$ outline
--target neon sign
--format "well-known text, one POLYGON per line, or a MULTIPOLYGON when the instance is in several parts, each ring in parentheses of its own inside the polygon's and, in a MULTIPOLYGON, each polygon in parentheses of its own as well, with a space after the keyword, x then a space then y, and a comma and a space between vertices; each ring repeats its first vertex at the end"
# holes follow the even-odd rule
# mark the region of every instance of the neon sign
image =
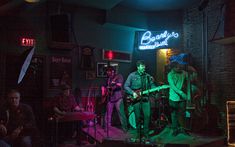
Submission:
POLYGON ((155 49, 160 47, 163 48, 168 48, 169 46, 169 41, 175 39, 179 38, 179 33, 172 32, 170 33, 167 31, 165 31, 162 33, 154 35, 149 31, 145 31, 147 32, 144 32, 142 36, 140 36, 140 38, 138 48, 140 50, 155 49))

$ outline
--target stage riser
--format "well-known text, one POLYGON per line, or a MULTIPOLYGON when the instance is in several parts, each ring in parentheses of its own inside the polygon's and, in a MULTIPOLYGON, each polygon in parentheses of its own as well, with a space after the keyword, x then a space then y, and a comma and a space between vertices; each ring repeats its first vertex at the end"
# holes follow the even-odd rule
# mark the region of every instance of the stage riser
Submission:
POLYGON ((226 145, 226 138, 222 138, 224 139, 217 140, 203 145, 197 146, 200 147, 222 147, 226 145))
MULTIPOLYGON (((144 144, 130 143, 122 141, 112 140, 105 140, 101 143, 103 144, 98 145, 98 147, 148 147, 159 146, 155 145, 148 145, 144 144)), ((160 146, 163 147, 190 147, 190 145, 186 144, 166 144, 164 145, 160 144, 158 145, 160 146)))
MULTIPOLYGON (((157 146, 162 147, 212 147, 223 146, 227 143, 225 137, 221 136, 217 136, 211 137, 207 136, 201 136, 193 134, 189 135, 180 134, 176 136, 172 136, 172 129, 169 127, 165 127, 160 133, 150 138, 154 143, 156 147, 157 146)), ((111 130, 109 134, 111 138, 106 138, 107 133, 105 132, 101 126, 97 125, 96 127, 97 131, 96 134, 96 138, 94 135, 94 130, 92 129, 91 128, 89 132, 87 132, 87 128, 83 129, 84 133, 85 133, 89 136, 91 136, 96 142, 97 140, 98 147, 130 147, 141 146, 139 144, 127 142, 126 140, 131 138, 133 134, 133 132, 123 133, 123 131, 117 128, 111 126, 111 130)), ((154 145, 150 145, 140 144, 144 147, 150 146, 154 146, 154 145)))

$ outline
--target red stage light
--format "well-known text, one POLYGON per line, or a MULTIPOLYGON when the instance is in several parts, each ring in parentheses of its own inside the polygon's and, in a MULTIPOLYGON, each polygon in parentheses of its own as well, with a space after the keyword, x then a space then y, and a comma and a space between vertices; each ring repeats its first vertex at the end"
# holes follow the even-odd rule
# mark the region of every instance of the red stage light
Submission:
POLYGON ((103 55, 102 53, 103 60, 109 60, 123 62, 131 62, 131 57, 132 59, 131 53, 123 52, 116 51, 112 50, 103 50, 103 55))
POLYGON ((105 55, 105 56, 108 60, 112 60, 114 57, 114 53, 111 51, 107 51, 105 55))

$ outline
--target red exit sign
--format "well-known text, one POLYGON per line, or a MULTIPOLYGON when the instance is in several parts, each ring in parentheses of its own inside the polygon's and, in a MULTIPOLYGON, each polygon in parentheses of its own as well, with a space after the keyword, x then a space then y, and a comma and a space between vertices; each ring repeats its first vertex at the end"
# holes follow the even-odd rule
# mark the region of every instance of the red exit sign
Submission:
POLYGON ((20 43, 21 41, 21 46, 31 46, 29 47, 34 46, 35 46, 36 41, 34 40, 36 39, 30 38, 21 38, 20 43))

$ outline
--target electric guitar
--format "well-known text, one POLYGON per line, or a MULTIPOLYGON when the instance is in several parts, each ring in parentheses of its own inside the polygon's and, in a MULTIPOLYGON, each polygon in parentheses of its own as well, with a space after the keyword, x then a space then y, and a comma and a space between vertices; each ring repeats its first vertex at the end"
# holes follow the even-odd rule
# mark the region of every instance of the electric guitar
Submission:
POLYGON ((166 89, 171 87, 168 85, 162 85, 157 87, 156 87, 146 90, 143 91, 139 90, 134 91, 137 93, 137 97, 134 99, 132 95, 128 95, 127 98, 127 103, 131 103, 132 105, 138 102, 140 102, 142 97, 140 96, 143 95, 148 94, 156 91, 160 91, 162 89, 166 89))

